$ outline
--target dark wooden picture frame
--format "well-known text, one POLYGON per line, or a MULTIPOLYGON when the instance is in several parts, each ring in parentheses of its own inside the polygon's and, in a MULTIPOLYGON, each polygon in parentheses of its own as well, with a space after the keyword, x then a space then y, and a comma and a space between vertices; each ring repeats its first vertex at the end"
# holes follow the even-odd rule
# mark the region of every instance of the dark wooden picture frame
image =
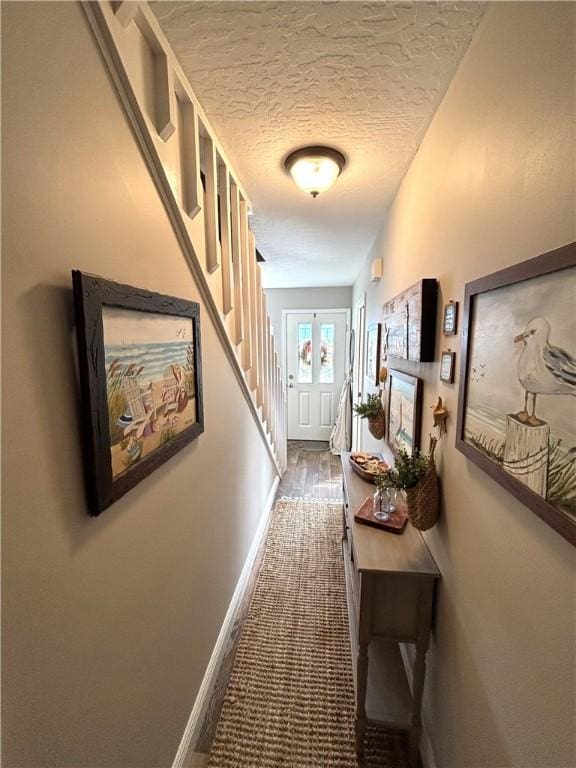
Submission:
MULTIPOLYGON (((520 360, 507 352, 513 375, 517 367, 517 378, 514 382, 516 400, 518 391, 525 390, 525 398, 520 394, 520 409, 524 399, 524 410, 516 414, 513 407, 501 417, 505 423, 502 444, 495 447, 481 434, 481 439, 465 424, 469 413, 474 414, 474 404, 468 408, 470 390, 489 367, 489 361, 481 372, 474 358, 473 343, 475 324, 482 321, 482 312, 477 303, 484 296, 505 308, 513 307, 519 322, 505 331, 510 338, 510 348, 525 350, 533 337, 539 344, 543 375, 549 377, 555 365, 561 381, 576 384, 574 359, 555 344, 556 324, 549 322, 560 303, 557 286, 569 297, 563 306, 570 305, 570 291, 573 297, 575 273, 566 274, 563 270, 576 267, 576 243, 572 243, 469 283, 465 287, 461 366, 457 423, 456 448, 570 542, 576 545, 576 514, 563 507, 561 495, 566 487, 573 489, 576 466, 573 445, 560 446, 561 441, 554 442, 551 424, 535 416, 536 403, 561 393, 545 392, 543 386, 534 397, 530 414, 530 387, 537 388, 520 374, 520 360), (514 305, 506 291, 511 289, 533 291, 535 302, 533 309, 523 294, 518 296, 514 305), (540 285, 545 297, 536 302, 540 285), (534 446, 539 439, 542 443, 537 452, 534 446), (521 446, 526 455, 518 458, 521 446), (528 483, 543 490, 537 493, 528 483), (535 434, 537 430, 543 431, 543 438, 535 434), (533 479, 542 477, 539 486, 533 479), (563 457, 558 460, 559 446, 563 457), (537 331, 535 323, 543 329, 537 331)), ((497 370, 499 387, 509 387, 510 371, 497 370)), ((557 408, 570 407, 569 398, 564 397, 565 406, 561 404, 557 408)), ((538 410, 549 407, 540 405, 538 410)))
POLYGON ((459 302, 451 301, 445 305, 443 311, 443 332, 444 336, 457 335, 458 313, 459 302))
MULTIPOLYGON (((92 515, 99 514, 204 431, 201 365, 200 312, 198 303, 176 298, 121 284, 74 270, 72 274, 83 416, 84 447, 89 510, 92 515), (162 323, 158 315, 183 319, 182 340, 159 344, 169 351, 167 370, 172 370, 175 381, 167 385, 150 380, 147 388, 140 386, 138 377, 144 367, 122 364, 117 360, 106 366, 103 312, 121 314, 124 310, 132 322, 162 323), (128 402, 139 406, 142 414, 141 425, 122 441, 123 450, 132 463, 121 464, 127 469, 113 472, 111 429, 120 429, 118 422, 109 417, 109 404, 116 403, 111 398, 121 391, 121 409, 128 402), (186 353, 186 366, 170 365, 170 351, 174 347, 186 353), (155 435, 147 454, 144 446, 144 434, 157 433, 156 422, 163 420, 162 434, 155 435), (139 318, 138 313, 152 313, 154 317, 139 318), (182 417, 194 422, 182 428, 182 417), (113 376, 120 383, 116 389, 112 389, 113 376), (125 394, 129 385, 131 401, 125 394)), ((163 364, 163 351, 155 357, 154 370, 163 364)), ((120 412, 130 428, 132 410, 120 412)), ((127 354, 132 354, 142 345, 133 340, 127 354)), ((152 352, 143 352, 152 360, 152 352)), ((175 325, 173 318, 165 322, 175 325)))
POLYGON ((405 447, 410 454, 413 450, 420 448, 422 410, 422 401, 423 383, 421 379, 397 370, 389 369, 386 384, 386 441, 392 452, 396 454, 399 447, 405 447), (399 414, 393 400, 396 392, 403 391, 411 396, 403 401, 400 394, 399 414), (411 405, 411 412, 405 413, 406 404, 411 405))
POLYGON ((441 352, 440 365, 440 380, 446 383, 454 383, 456 353, 449 350, 441 352), (444 370, 447 365, 448 371, 444 370))
POLYGON ((379 383, 380 361, 381 339, 382 323, 373 323, 368 326, 366 334, 366 363, 365 376, 375 385, 379 383), (374 344, 374 359, 370 361, 371 344, 374 344))
POLYGON ((437 315, 437 302, 438 284, 435 278, 425 278, 406 289, 383 305, 383 322, 382 345, 384 360, 389 356, 416 362, 433 362, 435 358, 435 350, 437 315))

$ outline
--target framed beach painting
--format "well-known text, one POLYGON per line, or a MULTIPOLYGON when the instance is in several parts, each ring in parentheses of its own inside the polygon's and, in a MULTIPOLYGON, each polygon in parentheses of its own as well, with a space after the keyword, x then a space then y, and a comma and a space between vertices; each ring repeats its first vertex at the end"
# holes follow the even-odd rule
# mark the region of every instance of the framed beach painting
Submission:
POLYGON ((380 360, 381 330, 381 322, 369 325, 367 332, 366 357, 366 363, 365 376, 375 385, 379 382, 380 360))
POLYGON ((395 453, 401 448, 411 455, 413 451, 420 448, 420 436, 422 409, 422 380, 399 371, 390 369, 387 379, 386 418, 387 429, 386 440, 391 450, 395 453))
POLYGON ((199 304, 116 283, 77 271, 72 271, 85 437, 85 453, 89 508, 92 514, 97 515, 203 432, 203 415, 199 304))
POLYGON ((568 540, 576 545, 576 242, 467 284, 465 298, 456 447, 568 540))

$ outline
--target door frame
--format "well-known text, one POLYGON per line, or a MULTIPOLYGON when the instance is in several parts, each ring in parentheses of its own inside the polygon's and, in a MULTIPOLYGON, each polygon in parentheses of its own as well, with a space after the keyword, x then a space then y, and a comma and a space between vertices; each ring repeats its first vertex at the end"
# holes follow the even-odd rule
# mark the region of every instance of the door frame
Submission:
MULTIPOLYGON (((356 343, 354 365, 352 379, 352 400, 354 406, 364 396, 365 358, 366 312, 366 293, 363 293, 354 306, 354 327, 356 338, 356 343), (364 310, 362 328, 357 327, 360 310, 364 310)), ((352 417, 352 449, 356 451, 360 451, 362 447, 362 436, 361 421, 353 412, 352 417)))
POLYGON ((288 382, 287 378, 288 362, 287 333, 287 322, 289 314, 322 314, 345 313, 346 318, 345 335, 344 343, 345 347, 344 354, 344 381, 349 368, 349 341, 351 329, 351 308, 340 308, 329 308, 315 309, 303 308, 283 309, 281 326, 282 328, 282 345, 283 353, 281 357, 282 372, 282 376, 285 386, 286 395, 285 404, 285 422, 288 426, 288 382))

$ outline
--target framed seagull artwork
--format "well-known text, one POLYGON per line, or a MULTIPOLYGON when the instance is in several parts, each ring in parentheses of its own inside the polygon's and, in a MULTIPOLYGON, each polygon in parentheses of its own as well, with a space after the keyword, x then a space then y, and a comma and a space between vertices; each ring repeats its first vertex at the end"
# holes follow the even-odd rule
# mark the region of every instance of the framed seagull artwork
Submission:
POLYGON ((576 543, 576 242, 466 284, 465 293, 456 447, 568 540, 576 543))

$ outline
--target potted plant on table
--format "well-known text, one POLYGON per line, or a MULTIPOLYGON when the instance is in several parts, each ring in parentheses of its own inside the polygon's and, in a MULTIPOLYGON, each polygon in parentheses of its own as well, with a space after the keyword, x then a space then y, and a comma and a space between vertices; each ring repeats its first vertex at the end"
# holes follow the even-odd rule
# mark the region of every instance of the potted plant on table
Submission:
POLYGON ((378 487, 404 492, 406 496, 408 516, 413 526, 420 530, 427 530, 437 523, 440 502, 438 480, 434 459, 434 453, 437 439, 431 438, 429 455, 425 455, 416 449, 410 456, 404 449, 399 449, 396 455, 394 467, 381 475, 377 479, 378 487))
POLYGON ((380 393, 369 394, 365 403, 355 404, 354 409, 359 416, 368 420, 368 428, 371 434, 377 439, 383 438, 385 433, 385 415, 381 400, 380 393))

